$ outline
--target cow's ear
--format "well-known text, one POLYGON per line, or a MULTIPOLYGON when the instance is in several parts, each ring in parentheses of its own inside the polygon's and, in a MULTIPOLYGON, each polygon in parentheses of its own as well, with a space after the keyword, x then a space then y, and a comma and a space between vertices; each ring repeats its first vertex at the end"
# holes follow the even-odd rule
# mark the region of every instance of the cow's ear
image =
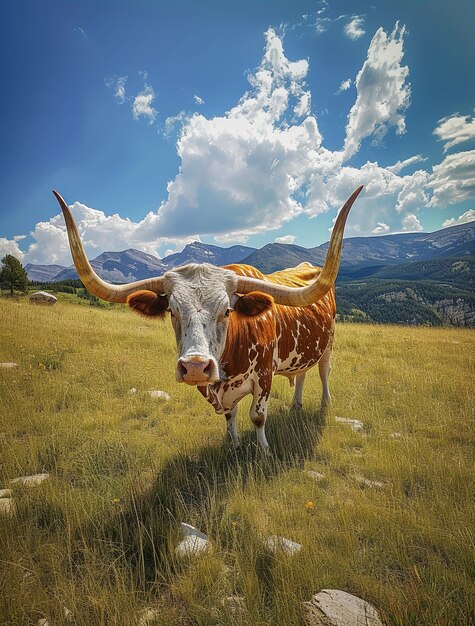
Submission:
POLYGON ((238 313, 245 316, 256 316, 260 315, 271 308, 274 303, 273 297, 262 292, 254 291, 239 297, 234 305, 234 310, 238 313))
POLYGON ((168 298, 164 295, 160 295, 148 290, 141 290, 131 294, 127 298, 127 302, 132 309, 137 313, 145 317, 154 317, 156 316, 164 318, 168 307, 168 298))

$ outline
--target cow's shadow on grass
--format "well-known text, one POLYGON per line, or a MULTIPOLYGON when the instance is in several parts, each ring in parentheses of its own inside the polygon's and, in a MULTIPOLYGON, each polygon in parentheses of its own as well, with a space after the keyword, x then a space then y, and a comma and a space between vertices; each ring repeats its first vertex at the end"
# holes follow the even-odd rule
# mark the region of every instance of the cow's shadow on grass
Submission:
POLYGON ((228 500, 228 495, 238 486, 244 486, 250 481, 265 481, 293 468, 302 468, 306 460, 314 457, 317 444, 325 425, 326 413, 324 409, 313 411, 292 411, 282 409, 271 415, 266 428, 271 452, 266 453, 258 447, 254 430, 245 431, 241 439, 241 446, 236 450, 225 438, 221 444, 204 446, 200 449, 178 455, 167 461, 157 477, 152 487, 145 492, 134 494, 126 508, 114 520, 107 533, 109 538, 128 562, 143 585, 157 580, 157 576, 168 578, 174 567, 174 548, 179 540, 180 522, 191 522, 205 531, 212 531, 213 524, 211 519, 222 512, 228 500))

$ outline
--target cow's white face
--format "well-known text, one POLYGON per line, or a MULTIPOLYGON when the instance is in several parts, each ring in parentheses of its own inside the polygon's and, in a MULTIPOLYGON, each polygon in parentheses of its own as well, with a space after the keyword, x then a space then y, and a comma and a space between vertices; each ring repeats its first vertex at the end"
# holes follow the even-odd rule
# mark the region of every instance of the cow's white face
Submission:
POLYGON ((178 382, 183 382, 193 385, 202 385, 217 381, 220 376, 218 363, 224 349, 233 297, 236 286, 236 276, 233 272, 207 265, 190 265, 165 273, 164 278, 164 286, 168 299, 168 307, 176 338, 179 357, 176 368, 176 378, 178 382))
POLYGON ((219 361, 224 351, 230 314, 233 309, 239 315, 256 316, 273 306, 273 298, 263 293, 254 292, 238 297, 234 294, 237 287, 237 277, 234 272, 206 264, 190 264, 165 273, 162 280, 163 294, 158 294, 146 290, 138 291, 129 296, 127 301, 134 310, 142 315, 163 317, 169 312, 177 341, 178 357, 176 372, 176 381, 194 385, 203 386, 220 380, 219 361))

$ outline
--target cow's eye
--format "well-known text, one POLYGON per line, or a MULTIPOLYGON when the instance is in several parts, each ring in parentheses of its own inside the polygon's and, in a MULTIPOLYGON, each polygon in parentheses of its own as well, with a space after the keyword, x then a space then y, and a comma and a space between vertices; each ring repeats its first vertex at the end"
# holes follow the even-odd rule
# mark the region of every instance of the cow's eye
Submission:
POLYGON ((230 313, 232 309, 228 308, 224 314, 224 317, 229 317, 230 313))

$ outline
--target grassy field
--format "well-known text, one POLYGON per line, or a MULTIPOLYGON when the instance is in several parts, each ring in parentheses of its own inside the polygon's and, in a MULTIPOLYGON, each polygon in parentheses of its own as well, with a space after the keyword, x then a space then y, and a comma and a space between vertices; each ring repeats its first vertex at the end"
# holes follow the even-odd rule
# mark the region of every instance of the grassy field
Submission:
POLYGON ((239 411, 239 426, 244 435, 242 448, 235 452, 225 437, 224 417, 217 416, 196 390, 174 382, 175 345, 169 325, 139 318, 124 307, 97 308, 63 301, 51 308, 30 306, 23 300, 0 299, 0 362, 18 362, 18 368, 0 370, 0 488, 8 488, 13 477, 48 471, 52 477, 37 487, 14 487, 15 516, 0 515, 0 623, 4 626, 25 626, 47 617, 51 626, 67 623, 62 607, 70 609, 76 625, 136 625, 145 606, 156 608, 154 625, 300 625, 301 603, 323 588, 340 588, 372 602, 388 625, 446 626, 474 624, 475 530, 473 387, 475 332, 467 330, 339 324, 337 331, 331 380, 333 404, 325 416, 319 413, 320 383, 316 370, 308 376, 302 414, 289 413, 291 392, 285 379, 275 379, 267 433, 274 454, 268 458, 258 452, 246 405, 239 411), (209 534, 212 546, 206 554, 183 561, 174 555, 181 520, 209 534), (280 535, 301 543, 303 549, 294 556, 267 553, 263 541, 270 535, 280 535), (335 419, 335 415, 362 420, 366 432, 357 433, 335 419), (235 613, 223 599, 234 594, 245 597, 245 611, 235 613), (147 392, 155 388, 169 392, 170 402, 151 398, 147 392), (380 488, 362 485, 361 477, 386 483, 380 488), (310 476, 309 470, 325 474, 321 480, 310 476))

